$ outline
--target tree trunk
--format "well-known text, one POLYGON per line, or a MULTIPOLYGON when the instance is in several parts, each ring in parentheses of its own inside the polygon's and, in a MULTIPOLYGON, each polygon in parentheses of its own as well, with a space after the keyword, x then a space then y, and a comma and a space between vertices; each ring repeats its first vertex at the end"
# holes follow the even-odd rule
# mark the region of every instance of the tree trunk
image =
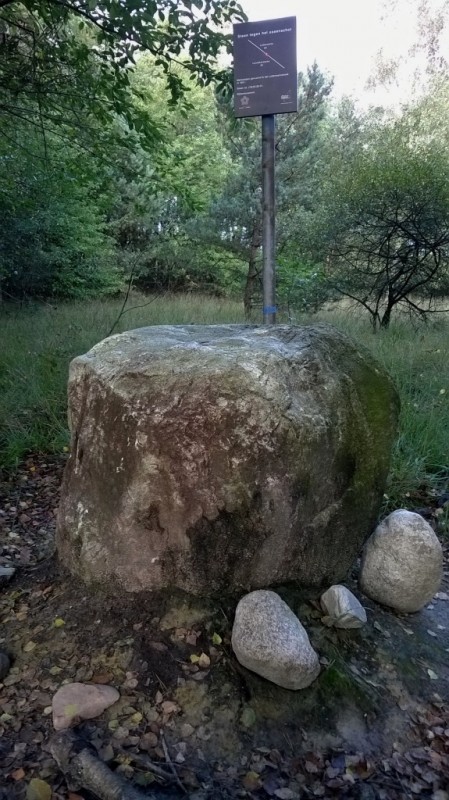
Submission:
POLYGON ((392 311, 393 307, 392 305, 388 305, 383 315, 380 323, 380 327, 383 329, 388 329, 388 328, 390 324, 392 311))

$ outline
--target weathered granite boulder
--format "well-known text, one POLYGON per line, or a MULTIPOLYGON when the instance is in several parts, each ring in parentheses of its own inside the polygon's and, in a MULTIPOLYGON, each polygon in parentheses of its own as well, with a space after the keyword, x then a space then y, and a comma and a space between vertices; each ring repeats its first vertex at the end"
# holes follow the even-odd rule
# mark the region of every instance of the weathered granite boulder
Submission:
POLYGON ((306 631, 298 619, 286 603, 274 591, 258 590, 245 595, 238 603, 232 633, 232 647, 239 662, 248 669, 286 689, 297 690, 308 687, 319 675, 320 667, 318 656, 311 645, 306 631))
POLYGON ((327 325, 304 327, 228 326, 166 326, 145 328, 110 337, 71 363, 69 383, 69 416, 72 438, 71 453, 64 476, 57 530, 57 545, 64 564, 87 581, 119 586, 130 591, 177 588, 200 595, 237 592, 293 580, 317 590, 343 580, 375 522, 386 479, 398 412, 398 399, 390 379, 366 351, 359 351, 347 337, 327 325))
POLYGON ((418 611, 428 603, 439 589, 443 574, 443 554, 442 547, 435 533, 427 521, 418 514, 404 509, 399 509, 388 515, 377 527, 366 543, 363 553, 360 577, 360 587, 367 596, 376 601, 404 613, 412 613, 418 611))

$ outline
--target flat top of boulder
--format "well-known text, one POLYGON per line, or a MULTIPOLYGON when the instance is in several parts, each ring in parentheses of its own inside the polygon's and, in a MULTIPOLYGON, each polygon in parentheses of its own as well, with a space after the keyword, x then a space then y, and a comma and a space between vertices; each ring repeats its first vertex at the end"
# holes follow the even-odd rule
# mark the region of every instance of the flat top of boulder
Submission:
MULTIPOLYGON (((104 364, 114 362, 125 370, 129 368, 127 357, 132 355, 132 360, 138 363, 140 355, 147 359, 150 352, 155 360, 165 361, 169 353, 171 363, 176 365, 176 351, 180 352, 184 364, 189 352, 196 358, 200 349, 211 356, 219 355, 221 362, 227 357, 233 360, 245 351, 250 351, 252 360, 260 358, 264 361, 271 357, 291 358, 304 353, 312 344, 316 346, 318 341, 332 343, 338 341, 353 354, 359 350, 351 339, 332 326, 324 323, 319 323, 314 325, 304 326, 279 325, 275 326, 261 326, 234 324, 224 325, 166 325, 145 327, 114 335, 98 343, 87 353, 77 358, 84 360, 100 359, 104 364)), ((371 361, 375 360, 367 350, 361 349, 362 354, 371 361)))
POLYGON ((85 354, 74 359, 71 366, 71 375, 79 369, 93 371, 106 382, 113 382, 117 390, 124 379, 128 390, 129 377, 135 376, 166 379, 167 374, 176 380, 181 373, 188 379, 190 374, 197 374, 199 367, 204 377, 228 373, 244 376, 265 386, 264 394, 279 393, 279 376, 270 380, 271 364, 281 371, 288 381, 292 376, 292 366, 296 367, 295 372, 303 386, 308 383, 314 385, 337 371, 352 378, 359 372, 359 387, 369 382, 373 395, 388 393, 388 403, 398 404, 392 381, 370 352, 331 325, 320 323, 306 326, 257 326, 236 324, 222 325, 169 325, 145 327, 114 335, 100 342, 85 354), (376 386, 371 386, 373 378, 376 386))

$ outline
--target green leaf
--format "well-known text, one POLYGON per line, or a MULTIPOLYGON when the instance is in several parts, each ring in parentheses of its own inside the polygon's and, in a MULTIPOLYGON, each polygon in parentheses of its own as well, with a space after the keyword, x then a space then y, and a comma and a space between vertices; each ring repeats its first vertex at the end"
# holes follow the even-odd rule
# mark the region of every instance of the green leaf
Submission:
POLYGON ((256 715, 253 709, 249 706, 245 706, 242 712, 240 719, 241 724, 246 728, 252 727, 256 722, 256 715))

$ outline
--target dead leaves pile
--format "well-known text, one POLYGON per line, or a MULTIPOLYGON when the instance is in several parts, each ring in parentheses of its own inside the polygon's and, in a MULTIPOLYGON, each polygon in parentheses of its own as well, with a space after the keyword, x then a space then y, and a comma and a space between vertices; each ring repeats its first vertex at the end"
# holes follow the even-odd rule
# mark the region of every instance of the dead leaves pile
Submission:
POLYGON ((377 762, 360 754, 331 753, 325 754, 310 752, 287 761, 279 751, 260 748, 253 753, 246 772, 241 775, 241 796, 247 795, 254 798, 277 798, 281 800, 299 800, 307 797, 330 798, 356 798, 360 800, 409 800, 414 797, 435 800, 449 800, 447 789, 449 785, 449 708, 443 706, 442 701, 436 697, 434 706, 422 711, 417 715, 414 728, 417 737, 429 743, 403 751, 395 749, 390 758, 377 762))
POLYGON ((59 500, 59 490, 65 458, 48 459, 30 457, 22 464, 9 482, 0 483, 0 565, 4 567, 29 567, 50 556, 54 550, 55 515, 59 500))

